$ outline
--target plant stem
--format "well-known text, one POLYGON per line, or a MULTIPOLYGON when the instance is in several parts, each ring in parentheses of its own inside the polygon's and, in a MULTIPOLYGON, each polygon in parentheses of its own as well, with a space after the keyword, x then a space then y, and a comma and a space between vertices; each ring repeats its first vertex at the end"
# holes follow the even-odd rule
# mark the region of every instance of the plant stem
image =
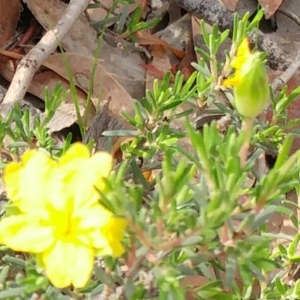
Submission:
POLYGON ((245 165, 247 160, 251 137, 251 133, 253 125, 253 119, 249 118, 245 118, 242 123, 241 134, 243 137, 243 143, 239 153, 241 167, 243 168, 245 165))

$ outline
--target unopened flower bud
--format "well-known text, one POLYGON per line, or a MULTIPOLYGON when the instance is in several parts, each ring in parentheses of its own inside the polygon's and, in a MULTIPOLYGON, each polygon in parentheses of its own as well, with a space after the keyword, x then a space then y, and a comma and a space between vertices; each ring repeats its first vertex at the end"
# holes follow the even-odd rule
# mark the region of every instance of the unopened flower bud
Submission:
POLYGON ((235 57, 231 63, 231 66, 236 70, 234 76, 224 80, 223 85, 226 86, 232 86, 234 90, 234 105, 239 114, 247 118, 254 118, 261 113, 268 103, 269 97, 269 88, 267 72, 258 52, 251 53, 249 47, 248 40, 245 38, 242 42, 237 51, 236 59, 235 57))

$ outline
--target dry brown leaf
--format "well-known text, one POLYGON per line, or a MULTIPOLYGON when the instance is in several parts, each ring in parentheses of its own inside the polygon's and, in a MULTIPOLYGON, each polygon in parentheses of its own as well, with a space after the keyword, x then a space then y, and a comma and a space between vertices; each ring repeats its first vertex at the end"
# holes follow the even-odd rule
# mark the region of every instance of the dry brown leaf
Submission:
POLYGON ((19 0, 10 0, 8 5, 8 0, 0 0, 0 48, 4 46, 6 42, 10 40, 15 34, 15 30, 19 19, 20 11, 20 5, 19 0))
MULTIPOLYGON (((73 124, 77 121, 77 117, 75 105, 70 103, 66 103, 59 106, 53 117, 47 125, 47 127, 49 130, 49 134, 60 131, 61 130, 72 125, 73 124)), ((79 112, 81 116, 82 117, 83 117, 85 112, 85 108, 83 105, 79 105, 79 112)), ((45 118, 45 113, 41 113, 41 119, 45 118)))
MULTIPOLYGON (((87 11, 89 15, 93 21, 99 21, 104 20, 107 16, 107 10, 101 7, 97 7, 99 8, 88 9, 87 11)), ((113 11, 114 15, 112 15, 112 16, 121 14, 125 7, 127 7, 128 13, 130 13, 134 11, 137 7, 137 6, 141 4, 141 0, 135 0, 135 3, 127 5, 119 4, 117 6, 115 10, 113 11)), ((113 4, 113 0, 101 0, 101 5, 108 9, 109 10, 113 4)), ((115 23, 116 22, 110 22, 105 25, 109 26, 115 23)), ((92 4, 95 1, 91 1, 92 4)))
MULTIPOLYGON (((120 111, 124 110, 130 113, 133 108, 133 101, 130 95, 126 91, 106 70, 102 65, 97 64, 95 70, 92 98, 93 103, 96 107, 104 105, 108 99, 112 100, 110 104, 110 109, 114 114, 119 115, 120 111)), ((69 75, 67 69, 70 68, 74 77, 75 85, 86 92, 89 90, 91 72, 94 63, 94 59, 73 53, 64 53, 64 55, 60 54, 55 54, 49 57, 42 65, 53 71, 65 79, 69 81, 69 75)), ((6 51, 0 49, 0 54, 16 59, 20 60, 23 56, 17 53, 6 51)), ((11 66, 11 77, 14 69, 11 66)))
MULTIPOLYGON (((108 71, 112 72, 120 84, 135 98, 141 98, 143 95, 145 80, 145 72, 140 66, 143 62, 139 54, 129 49, 122 49, 108 45, 103 39, 101 45, 100 57, 103 61, 103 65, 108 71)), ((95 30, 89 26, 89 22, 83 14, 77 21, 72 29, 60 43, 67 52, 77 53, 82 55, 91 57, 95 55, 95 50, 97 47, 97 34, 95 30)), ((67 6, 63 1, 57 0, 39 1, 41 0, 27 0, 28 6, 41 25, 47 30, 52 29, 67 6)))
MULTIPOLYGON (((64 91, 67 91, 70 87, 69 82, 60 76, 56 73, 52 71, 46 71, 41 73, 37 73, 34 77, 30 86, 29 87, 28 92, 32 94, 41 99, 44 99, 44 94, 46 85, 50 90, 53 90, 59 81, 61 83, 64 91)), ((13 66, 11 62, 7 62, 3 67, 1 71, 1 74, 6 80, 11 81, 13 77, 14 73, 13 66)), ((79 89, 77 89, 77 92, 79 99, 82 99, 82 104, 86 102, 86 93, 79 89)), ((74 103, 73 96, 69 93, 63 103, 74 103)))
POLYGON ((150 64, 148 65, 146 73, 146 90, 152 91, 153 89, 153 84, 154 80, 158 78, 158 73, 155 73, 156 70, 162 74, 164 74, 171 70, 171 64, 168 56, 163 46, 161 45, 153 45, 152 49, 151 54, 153 58, 150 64), (148 67, 151 66, 152 68, 148 67))
POLYGON ((237 6, 238 0, 220 0, 222 1, 218 1, 220 2, 228 8, 229 10, 234 11, 235 11, 235 10, 237 6))
POLYGON ((149 33, 145 31, 139 31, 133 34, 137 39, 140 45, 162 45, 166 49, 173 53, 177 58, 182 59, 183 59, 185 55, 184 51, 182 51, 173 47, 173 46, 168 43, 160 38, 149 33))
MULTIPOLYGON (((61 41, 61 45, 69 51, 78 53, 89 56, 93 56, 97 45, 97 35, 95 30, 89 26, 89 23, 86 17, 83 14, 77 21, 73 27, 68 33, 65 38, 61 41)), ((58 0, 49 0, 45 1, 35 0, 26 0, 28 7, 31 11, 40 24, 47 30, 51 30, 55 25, 64 12, 67 6, 67 4, 62 1, 58 0)))
POLYGON ((265 11, 265 18, 268 19, 272 16, 274 15, 274 14, 280 6, 283 1, 284 0, 258 0, 258 1, 261 6, 265 11))
MULTIPOLYGON (((31 83, 28 89, 28 92, 39 98, 43 101, 45 94, 45 87, 47 86, 50 92, 54 89, 58 82, 60 82, 64 91, 70 90, 70 86, 69 82, 60 76, 56 73, 52 71, 47 71, 35 74, 31 83)), ((4 64, 1 70, 1 74, 6 80, 11 81, 13 77, 14 73, 14 69, 13 65, 11 61, 4 64)), ((76 91, 79 103, 79 106, 83 108, 82 117, 85 118, 85 109, 87 101, 86 102, 87 97, 86 93, 79 88, 76 88, 76 91)), ((70 92, 66 97, 62 103, 63 106, 67 104, 75 108, 73 96, 70 92)), ((87 119, 87 127, 89 125, 96 112, 95 108, 92 104, 89 108, 87 119)), ((63 128, 70 126, 69 123, 73 124, 77 120, 72 117, 68 122, 66 116, 66 124, 63 128)))
MULTIPOLYGON (((113 113, 119 115, 120 111, 123 110, 131 112, 133 108, 133 101, 130 95, 125 90, 106 70, 101 64, 97 64, 95 72, 92 96, 92 101, 96 108, 105 104, 106 100, 111 98, 110 107, 113 113)), ((76 86, 87 92, 89 89, 91 72, 94 61, 93 58, 89 58, 75 53, 64 53, 65 60, 61 54, 55 54, 49 57, 43 65, 52 70, 67 80, 70 78, 67 71, 65 59, 66 59, 74 77, 74 81, 76 86)))

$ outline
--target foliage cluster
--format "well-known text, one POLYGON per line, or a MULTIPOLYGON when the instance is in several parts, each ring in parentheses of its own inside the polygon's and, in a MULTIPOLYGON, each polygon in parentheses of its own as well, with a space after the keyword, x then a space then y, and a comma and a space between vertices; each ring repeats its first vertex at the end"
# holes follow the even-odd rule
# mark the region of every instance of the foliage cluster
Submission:
MULTIPOLYGON (((131 131, 106 131, 105 136, 129 135, 135 138, 122 146, 124 160, 114 168, 106 182, 106 191, 101 193, 101 203, 112 212, 125 218, 127 222, 127 230, 123 242, 127 252, 120 258, 102 257, 95 261, 93 276, 84 289, 69 288, 59 289, 51 285, 45 276, 36 267, 35 257, 26 253, 20 253, 1 247, 0 281, 1 285, 0 299, 96 299, 100 294, 105 299, 128 299, 132 300, 149 299, 300 299, 300 281, 292 282, 285 279, 290 271, 300 259, 297 249, 300 235, 290 236, 271 232, 268 225, 274 213, 284 214, 298 231, 299 224, 293 212, 297 205, 286 197, 287 193, 294 189, 299 193, 299 152, 289 155, 293 137, 299 134, 295 128, 299 120, 287 120, 287 108, 300 94, 299 87, 288 95, 285 87, 278 95, 271 91, 271 107, 273 114, 272 121, 255 119, 250 132, 250 139, 243 134, 243 119, 234 108, 234 98, 230 90, 222 89, 222 80, 230 75, 231 69, 230 64, 242 40, 256 28, 263 14, 261 10, 251 23, 247 14, 240 21, 236 15, 232 35, 232 46, 226 54, 226 61, 218 61, 216 56, 221 45, 229 35, 228 30, 220 34, 216 24, 210 34, 201 26, 207 49, 197 49, 203 57, 195 66, 196 71, 185 83, 181 74, 177 74, 171 84, 171 74, 166 74, 161 82, 155 81, 153 90, 134 104, 135 112, 133 116, 122 114, 136 129, 131 131), (216 120, 199 129, 190 121, 191 111, 177 112, 184 103, 207 105, 214 103, 215 108, 206 110, 210 114, 223 114, 229 120, 224 127, 216 120), (266 152, 277 159, 269 171, 265 173, 258 170, 261 157, 266 152), (221 90, 230 100, 232 104, 227 106, 217 102, 217 95, 221 90), (245 164, 241 164, 241 149, 251 141, 245 164), (160 170, 153 180, 148 181, 142 172, 160 170), (185 124, 185 130, 181 131, 173 124, 179 120, 185 124), (190 149, 185 148, 181 142, 187 139, 191 143, 190 149)), ((67 137, 62 147, 57 146, 53 138, 48 134, 47 125, 66 94, 58 84, 54 91, 45 93, 45 117, 31 116, 29 110, 16 106, 6 120, 0 120, 0 146, 16 158, 27 148, 42 148, 54 157, 59 157, 70 147, 71 135, 67 137)), ((9 204, 2 209, 2 215, 11 208, 9 204)), ((137 24, 130 24, 129 29, 140 28, 137 24)), ((8 162, 2 159, 2 168, 8 162)))

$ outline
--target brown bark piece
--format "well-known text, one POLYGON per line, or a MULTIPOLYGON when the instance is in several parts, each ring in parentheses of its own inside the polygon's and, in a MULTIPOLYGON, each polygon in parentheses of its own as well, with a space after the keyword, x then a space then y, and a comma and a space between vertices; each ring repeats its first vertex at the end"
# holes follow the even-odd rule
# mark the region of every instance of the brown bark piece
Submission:
POLYGON ((274 14, 277 10, 283 1, 284 0, 258 0, 258 1, 261 6, 265 11, 265 18, 268 19, 272 16, 274 15, 274 14))
POLYGON ((221 2, 231 11, 235 11, 237 6, 238 0, 222 0, 221 2))
MULTIPOLYGON (((211 25, 213 24, 217 24, 222 32, 227 28, 232 32, 233 20, 233 13, 223 5, 216 0, 209 0, 211 1, 203 0, 196 1, 192 0, 174 0, 175 4, 178 5, 189 12, 195 14, 199 19, 203 19, 211 25)), ((289 55, 280 47, 275 35, 268 34, 264 34, 258 30, 253 32, 249 35, 250 43, 255 44, 257 43, 259 49, 264 51, 268 53, 268 62, 271 68, 275 70, 284 70, 288 68, 292 61, 289 55)))
POLYGON ((0 0, 0 48, 4 46, 6 42, 10 40, 15 34, 15 31, 19 17, 20 13, 20 5, 19 0, 13 0, 9 1, 9 5, 7 0, 0 0))
MULTIPOLYGON (((112 112, 109 108, 110 101, 107 101, 105 105, 102 108, 100 112, 96 115, 92 121, 90 126, 86 134, 83 139, 83 143, 87 143, 93 139, 95 143, 95 151, 106 151, 111 152, 113 149, 114 144, 115 144, 119 137, 110 137, 102 136, 103 131, 113 130, 132 129, 132 126, 125 121, 121 116, 115 115, 112 112)), ((126 137, 123 138, 126 139, 126 137)))

